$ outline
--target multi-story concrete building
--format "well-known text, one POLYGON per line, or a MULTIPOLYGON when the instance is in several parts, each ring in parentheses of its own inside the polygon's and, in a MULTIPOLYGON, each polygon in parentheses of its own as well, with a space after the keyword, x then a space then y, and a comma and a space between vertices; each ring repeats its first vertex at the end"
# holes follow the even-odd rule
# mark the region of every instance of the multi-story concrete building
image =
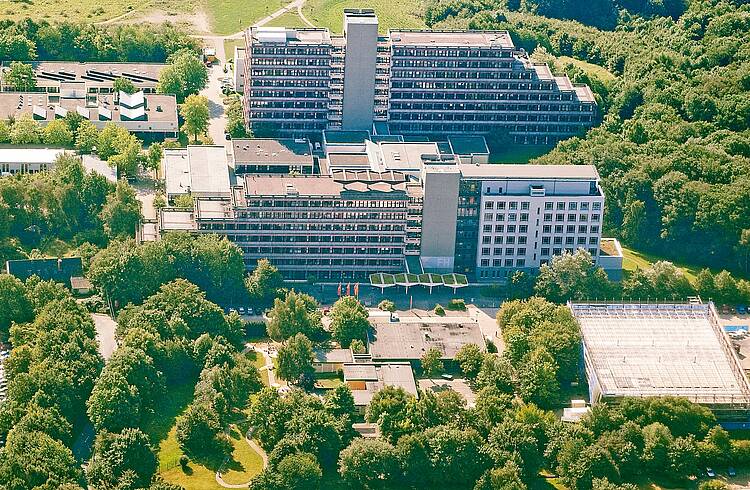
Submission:
POLYGON ((594 166, 557 165, 457 165, 452 167, 426 166, 423 179, 425 191, 421 244, 421 259, 424 269, 465 273, 480 281, 507 277, 509 273, 519 270, 532 271, 549 262, 553 256, 583 248, 598 262, 601 237, 604 196, 599 184, 599 176, 594 166))
POLYGON ((250 28, 246 33, 245 92, 246 121, 259 133, 268 128, 285 134, 306 133, 328 129, 372 130, 373 126, 398 134, 436 135, 504 132, 518 143, 550 144, 578 133, 592 126, 596 117, 596 103, 589 87, 572 84, 566 76, 554 76, 547 65, 532 62, 524 51, 515 47, 507 31, 461 31, 451 32, 394 30, 384 37, 377 36, 378 21, 373 10, 345 10, 343 36, 336 36, 323 29, 250 28))
POLYGON ((231 199, 213 198, 197 199, 194 210, 165 209, 161 213, 161 230, 166 231, 186 230, 201 233, 216 233, 227 236, 243 250, 246 264, 251 269, 260 258, 268 258, 288 279, 304 280, 311 276, 321 280, 365 280, 371 272, 402 272, 405 268, 408 196, 405 175, 394 172, 381 173, 363 172, 340 172, 324 176, 247 175, 232 191, 231 199))

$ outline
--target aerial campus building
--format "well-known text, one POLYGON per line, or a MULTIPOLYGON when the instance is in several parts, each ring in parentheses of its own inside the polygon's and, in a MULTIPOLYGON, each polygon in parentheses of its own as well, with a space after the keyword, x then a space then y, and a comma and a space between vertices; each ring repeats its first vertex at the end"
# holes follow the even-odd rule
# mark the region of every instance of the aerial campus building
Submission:
POLYGON ((589 87, 571 83, 567 76, 554 75, 546 64, 532 62, 523 50, 515 47, 507 31, 438 31, 392 30, 385 36, 378 36, 378 20, 373 10, 344 10, 343 34, 337 37, 326 29, 252 28, 246 31, 244 53, 238 66, 244 70, 237 86, 244 87, 245 120, 259 135, 267 128, 284 135, 305 134, 333 129, 374 131, 378 135, 398 134, 440 135, 470 133, 486 134, 500 130, 510 136, 516 143, 551 144, 579 133, 596 123, 596 103, 589 87))
POLYGON ((460 162, 484 159, 484 153, 470 153, 483 145, 461 140, 450 143, 359 140, 352 135, 325 133, 326 158, 310 157, 308 142, 301 140, 242 140, 234 143, 235 168, 233 173, 223 147, 198 146, 164 151, 167 199, 190 193, 196 199, 193 209, 166 208, 160 211, 159 226, 162 234, 177 230, 225 235, 242 249, 247 267, 252 269, 259 259, 268 258, 287 279, 305 280, 311 277, 325 281, 365 281, 373 274, 459 273, 477 281, 497 281, 516 271, 534 271, 557 255, 582 248, 589 251, 598 265, 607 266, 601 238, 604 198, 594 166, 556 165, 500 165, 460 162), (260 166, 269 173, 243 173, 236 170, 247 165, 260 166), (294 174, 272 173, 276 164, 284 167, 301 166, 294 174), (311 167, 320 167, 320 173, 306 174, 311 167))
POLYGON ((747 421, 750 413, 750 385, 731 343, 722 328, 713 303, 684 304, 569 304, 570 309, 580 325, 583 338, 584 360, 591 404, 603 401, 616 402, 623 397, 678 396, 709 407, 722 420, 747 421))

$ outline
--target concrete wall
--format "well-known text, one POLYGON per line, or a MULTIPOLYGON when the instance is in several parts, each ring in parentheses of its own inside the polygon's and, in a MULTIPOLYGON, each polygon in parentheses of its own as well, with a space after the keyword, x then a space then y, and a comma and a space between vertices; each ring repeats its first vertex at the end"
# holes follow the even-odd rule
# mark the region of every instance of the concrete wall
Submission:
POLYGON ((344 24, 344 34, 346 38, 346 46, 344 76, 344 87, 342 129, 347 130, 371 130, 374 116, 374 100, 376 64, 378 33, 378 21, 374 14, 370 15, 362 15, 345 13, 344 24))
POLYGON ((424 191, 424 199, 420 258, 423 268, 428 272, 452 272, 454 264, 457 214, 460 173, 454 166, 426 166, 423 173, 424 191))

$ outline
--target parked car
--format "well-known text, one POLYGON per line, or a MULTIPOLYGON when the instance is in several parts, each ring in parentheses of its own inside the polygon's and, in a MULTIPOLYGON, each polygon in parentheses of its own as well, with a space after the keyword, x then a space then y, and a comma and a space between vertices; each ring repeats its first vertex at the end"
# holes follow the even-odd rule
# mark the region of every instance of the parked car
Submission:
POLYGON ((710 478, 712 478, 716 477, 716 473, 715 472, 712 468, 708 467, 707 469, 706 467, 706 475, 710 478))
POLYGON ((246 311, 244 307, 239 307, 239 309, 238 310, 240 315, 245 315, 246 311))
POLYGON ((736 308, 737 313, 743 315, 747 313, 747 307, 744 305, 738 305, 736 308))
POLYGON ((729 477, 734 477, 737 475, 736 471, 733 467, 729 467, 727 471, 729 477))

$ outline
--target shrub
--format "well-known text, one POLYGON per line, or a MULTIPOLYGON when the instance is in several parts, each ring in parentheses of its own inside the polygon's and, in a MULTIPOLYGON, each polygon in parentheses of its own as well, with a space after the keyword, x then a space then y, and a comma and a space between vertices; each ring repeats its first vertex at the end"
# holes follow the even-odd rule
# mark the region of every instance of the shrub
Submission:
POLYGON ((396 307, 394 302, 390 300, 384 299, 378 304, 378 308, 383 311, 395 312, 396 311, 396 307))
POLYGON ((466 311, 466 306, 465 301, 464 299, 454 298, 449 301, 447 307, 445 307, 449 310, 460 311, 466 311))
POLYGON ((443 307, 439 304, 436 304, 434 308, 434 313, 439 316, 445 316, 445 311, 443 307))
POLYGON ((180 466, 184 469, 185 468, 186 468, 189 462, 189 460, 188 456, 183 454, 183 455, 180 456, 179 461, 180 466))

